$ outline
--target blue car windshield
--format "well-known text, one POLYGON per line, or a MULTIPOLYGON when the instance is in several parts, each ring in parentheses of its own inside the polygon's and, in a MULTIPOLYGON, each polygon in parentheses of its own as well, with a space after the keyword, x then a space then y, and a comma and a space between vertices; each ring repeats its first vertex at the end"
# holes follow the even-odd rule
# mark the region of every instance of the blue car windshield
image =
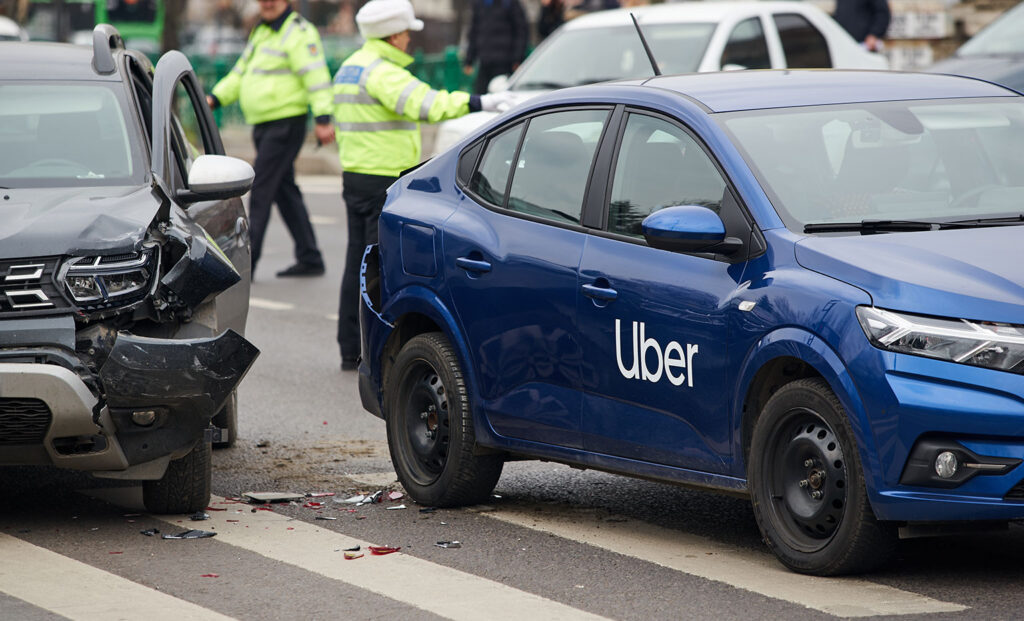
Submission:
MULTIPOLYGON (((620 26, 600 27, 561 30, 546 40, 511 78, 510 86, 511 90, 548 90, 612 80, 654 76, 651 66, 633 24, 620 26)), ((663 74, 696 72, 715 28, 715 23, 666 23, 643 25, 643 31, 663 74)))
POLYGON ((12 188, 97 186, 138 184, 142 181, 144 173, 138 163, 144 159, 137 156, 138 146, 132 144, 125 119, 124 106, 114 86, 102 83, 45 84, 23 82, 0 84, 0 186, 12 188))
POLYGON ((1024 210, 1024 97, 882 102, 736 112, 718 115, 718 120, 735 141, 787 227, 801 232, 806 224, 871 220, 924 220, 942 222, 983 218, 1014 217, 1024 210))

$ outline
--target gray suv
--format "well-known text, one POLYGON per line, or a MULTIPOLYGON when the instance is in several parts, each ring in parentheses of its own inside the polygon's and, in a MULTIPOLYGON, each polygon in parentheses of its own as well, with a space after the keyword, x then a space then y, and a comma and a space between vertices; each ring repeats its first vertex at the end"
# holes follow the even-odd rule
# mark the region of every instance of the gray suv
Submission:
POLYGON ((240 197, 252 186, 253 170, 247 163, 227 156, 199 83, 186 57, 172 50, 153 67, 143 54, 126 50, 118 32, 107 24, 95 27, 92 47, 42 43, 0 44, 0 465, 48 465, 90 472, 97 477, 142 480, 146 509, 160 513, 192 512, 208 505, 211 443, 230 445, 237 426, 236 388, 259 353, 243 336, 248 309, 250 270, 247 221, 240 197))

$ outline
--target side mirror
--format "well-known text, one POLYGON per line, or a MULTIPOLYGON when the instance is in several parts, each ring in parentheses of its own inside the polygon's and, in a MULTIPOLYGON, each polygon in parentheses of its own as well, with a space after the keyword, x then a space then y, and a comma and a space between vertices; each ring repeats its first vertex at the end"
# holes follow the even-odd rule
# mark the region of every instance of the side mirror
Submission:
POLYGON ((509 75, 500 75, 493 78, 488 84, 488 93, 493 93, 508 91, 509 75))
POLYGON ((676 252, 711 252, 730 254, 742 247, 742 241, 735 238, 727 237, 724 223, 715 212, 705 207, 696 205, 685 205, 664 208, 649 215, 642 222, 642 232, 648 244, 655 248, 676 252))
POLYGON ((178 193, 178 198, 184 202, 188 203, 206 200, 216 200, 241 196, 251 189, 254 178, 254 170, 247 162, 234 157, 218 155, 200 155, 193 163, 188 175, 188 183, 189 189, 178 193))

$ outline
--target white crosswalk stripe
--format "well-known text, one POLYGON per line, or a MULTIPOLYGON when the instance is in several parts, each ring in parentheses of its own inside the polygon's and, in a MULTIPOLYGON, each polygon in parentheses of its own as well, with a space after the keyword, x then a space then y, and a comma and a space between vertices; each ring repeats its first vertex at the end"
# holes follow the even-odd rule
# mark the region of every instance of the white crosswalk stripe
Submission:
POLYGON ((146 619, 150 621, 178 621, 185 619, 200 621, 225 621, 231 618, 189 602, 174 597, 23 541, 0 532, 0 558, 5 559, 0 565, 0 591, 39 607, 76 621, 108 621, 120 619, 146 619))

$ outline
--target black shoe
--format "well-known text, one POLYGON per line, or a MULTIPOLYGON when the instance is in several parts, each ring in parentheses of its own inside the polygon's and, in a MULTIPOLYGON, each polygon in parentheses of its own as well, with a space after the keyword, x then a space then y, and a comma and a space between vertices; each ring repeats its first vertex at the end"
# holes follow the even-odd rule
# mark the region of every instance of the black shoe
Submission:
POLYGON ((325 269, 323 265, 317 265, 302 263, 298 263, 276 273, 276 277, 301 277, 320 276, 325 273, 325 269))
POLYGON ((343 359, 341 362, 341 371, 353 371, 358 369, 358 361, 356 360, 343 359))

